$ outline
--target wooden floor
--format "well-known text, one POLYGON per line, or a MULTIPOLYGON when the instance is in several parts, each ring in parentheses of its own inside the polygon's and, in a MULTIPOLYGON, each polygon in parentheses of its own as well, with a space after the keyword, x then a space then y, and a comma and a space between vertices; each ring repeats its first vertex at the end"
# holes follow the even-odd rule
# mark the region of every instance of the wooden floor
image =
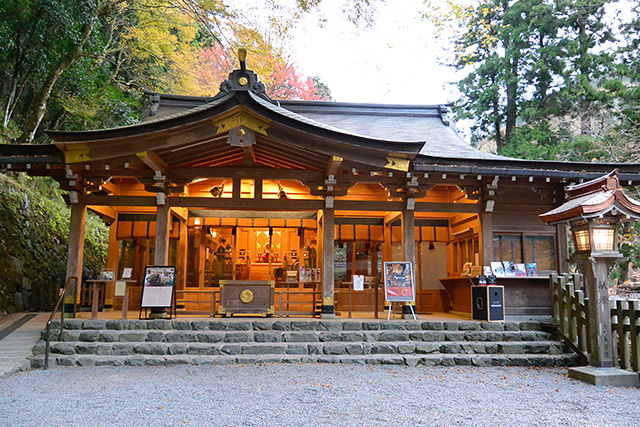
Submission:
MULTIPOLYGON (((431 313, 429 314, 417 314, 418 320, 431 320, 436 321, 459 320, 472 320, 468 317, 446 313, 431 313)), ((109 320, 122 318, 122 313, 119 309, 112 311, 102 311, 98 313, 98 319, 104 319, 109 320)), ((374 314, 370 312, 352 312, 352 319, 374 319, 374 314)), ((308 317, 300 317, 292 316, 288 317, 280 316, 275 316, 264 320, 283 319, 290 319, 294 318, 302 320, 318 321, 323 319, 308 317)), ((208 315, 197 316, 192 315, 184 316, 178 314, 177 319, 184 320, 210 318, 208 315)), ((129 311, 127 317, 131 320, 138 319, 139 311, 129 311)), ((91 319, 91 312, 80 312, 77 318, 87 319, 91 319)), ((236 315, 232 318, 243 318, 259 320, 264 318, 257 316, 248 316, 236 315)), ((383 312, 379 312, 379 320, 387 320, 388 311, 383 312)), ((348 319, 348 312, 342 312, 341 315, 336 316, 337 319, 345 320, 348 319)), ((400 319, 399 315, 396 313, 391 315, 391 319, 400 319)), ((59 320, 59 313, 55 318, 59 320)), ((65 313, 65 318, 69 316, 65 313)))

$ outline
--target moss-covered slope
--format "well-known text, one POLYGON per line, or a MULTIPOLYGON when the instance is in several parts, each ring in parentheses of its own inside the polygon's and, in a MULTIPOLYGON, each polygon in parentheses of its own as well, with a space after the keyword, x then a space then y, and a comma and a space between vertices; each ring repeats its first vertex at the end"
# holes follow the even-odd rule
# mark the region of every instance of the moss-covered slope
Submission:
MULTIPOLYGON (((0 316, 16 311, 47 308, 55 301, 57 287, 64 283, 66 271, 67 249, 70 210, 61 199, 60 192, 55 182, 46 178, 31 178, 24 176, 10 177, 0 174, 0 316)), ((84 275, 93 275, 105 266, 108 241, 108 229, 98 217, 89 214, 86 229, 84 268, 84 275)))

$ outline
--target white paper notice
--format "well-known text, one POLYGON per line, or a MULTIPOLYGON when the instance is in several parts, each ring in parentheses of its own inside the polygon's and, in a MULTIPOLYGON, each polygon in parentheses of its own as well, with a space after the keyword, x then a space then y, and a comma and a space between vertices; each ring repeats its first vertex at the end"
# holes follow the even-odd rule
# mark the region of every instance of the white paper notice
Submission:
POLYGON ((124 296, 126 287, 126 282, 122 281, 116 281, 115 284, 115 289, 114 296, 124 296))
POLYGON ((122 278, 125 279, 131 279, 132 272, 132 268, 124 268, 123 271, 122 278))
POLYGON ((364 275, 354 275, 353 278, 353 285, 354 291, 364 291, 364 275))

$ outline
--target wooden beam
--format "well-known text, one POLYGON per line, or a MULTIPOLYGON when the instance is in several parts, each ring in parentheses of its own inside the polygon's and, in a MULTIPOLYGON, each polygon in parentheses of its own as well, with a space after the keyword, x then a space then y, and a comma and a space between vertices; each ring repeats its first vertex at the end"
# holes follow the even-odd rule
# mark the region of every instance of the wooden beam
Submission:
POLYGON ((341 157, 333 155, 328 164, 327 169, 326 175, 329 176, 335 176, 339 170, 340 167, 344 159, 341 157))
POLYGON ((230 199, 225 198, 197 197, 183 198, 185 197, 169 197, 166 202, 173 207, 175 206, 193 208, 230 209, 231 210, 257 210, 286 211, 290 210, 295 211, 315 210, 322 209, 324 202, 323 200, 278 199, 230 199))
POLYGON ((480 213, 481 209, 479 204, 473 203, 448 203, 426 202, 416 202, 414 212, 427 212, 450 213, 480 213))
POLYGON ((100 189, 110 194, 117 194, 118 192, 118 186, 110 181, 106 181, 99 185, 100 189))
POLYGON ((110 218, 111 219, 117 219, 117 211, 111 207, 107 206, 88 206, 88 210, 89 209, 93 211, 102 217, 110 218))
POLYGON ((171 212, 179 218, 183 220, 188 220, 188 210, 184 208, 175 207, 171 207, 171 212))
POLYGON ((139 152, 135 154, 151 169, 156 172, 161 172, 166 175, 167 175, 169 168, 167 164, 153 151, 146 151, 142 152, 139 152))
POLYGON ((244 156, 245 156, 243 160, 244 163, 253 164, 257 163, 256 158, 255 151, 253 146, 249 146, 247 147, 243 147, 244 152, 244 156))
POLYGON ((264 179, 297 180, 301 181, 310 180, 324 181, 324 173, 319 171, 315 171, 300 169, 286 169, 266 168, 258 167, 254 168, 245 166, 237 167, 229 166, 231 167, 219 167, 215 168, 203 167, 195 167, 172 171, 172 179, 183 179, 190 181, 200 178, 231 178, 254 179, 264 179))
MULTIPOLYGON (((404 210, 406 206, 406 202, 398 201, 364 201, 342 200, 335 200, 335 210, 365 210, 378 211, 382 210, 389 211, 400 211, 404 210)), ((445 213, 480 213, 480 208, 477 204, 463 203, 448 203, 426 202, 416 202, 414 210, 416 212, 445 213)))
POLYGON ((400 212, 394 211, 396 212, 390 212, 386 214, 384 220, 384 224, 390 224, 394 222, 401 216, 401 212, 400 212))
POLYGON ((92 195, 81 197, 88 205, 95 206, 138 206, 140 207, 151 206, 155 207, 157 205, 156 196, 114 196, 92 195))

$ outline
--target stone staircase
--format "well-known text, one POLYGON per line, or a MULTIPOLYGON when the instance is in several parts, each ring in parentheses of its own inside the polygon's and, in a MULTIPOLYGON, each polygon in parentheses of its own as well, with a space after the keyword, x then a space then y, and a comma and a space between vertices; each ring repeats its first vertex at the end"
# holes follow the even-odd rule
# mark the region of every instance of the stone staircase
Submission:
MULTIPOLYGON (((50 366, 146 365, 260 363, 342 363, 441 366, 467 365, 480 366, 572 366, 577 364, 577 357, 550 333, 543 331, 539 322, 515 322, 493 323, 465 321, 335 320, 232 319, 190 320, 90 320, 76 319, 66 320, 62 340, 58 342, 60 323, 52 325, 50 366)), ((42 368, 44 359, 44 340, 35 345, 31 364, 33 368, 42 368)))

